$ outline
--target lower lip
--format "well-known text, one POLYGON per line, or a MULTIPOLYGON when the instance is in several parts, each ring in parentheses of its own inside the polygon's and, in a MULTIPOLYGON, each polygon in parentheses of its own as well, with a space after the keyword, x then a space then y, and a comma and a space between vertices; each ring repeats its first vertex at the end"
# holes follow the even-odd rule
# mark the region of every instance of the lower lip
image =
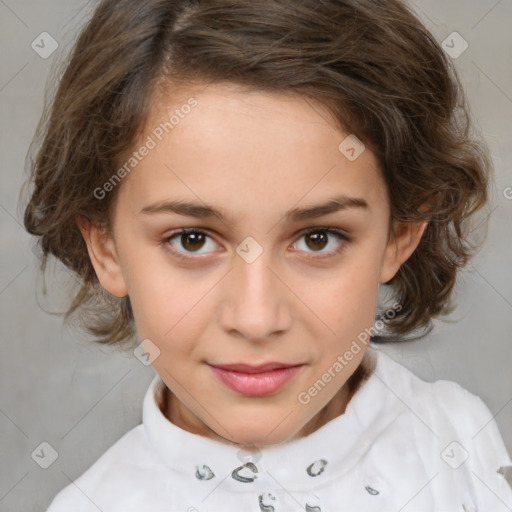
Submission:
POLYGON ((233 390, 246 396, 265 396, 270 395, 278 391, 297 374, 302 366, 287 367, 259 373, 246 373, 227 370, 212 366, 210 366, 215 376, 228 387, 233 390))

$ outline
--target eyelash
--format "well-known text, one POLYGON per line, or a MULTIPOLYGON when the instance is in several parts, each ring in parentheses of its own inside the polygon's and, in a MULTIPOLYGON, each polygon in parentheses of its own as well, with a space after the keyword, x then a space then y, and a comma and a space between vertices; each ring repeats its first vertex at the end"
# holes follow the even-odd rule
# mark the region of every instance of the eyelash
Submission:
MULTIPOLYGON (((332 257, 342 252, 347 244, 351 241, 343 232, 336 229, 325 227, 315 227, 313 228, 309 228, 300 232, 298 239, 313 233, 323 232, 329 235, 333 235, 341 241, 343 242, 335 250, 330 252, 327 256, 308 256, 308 258, 318 260, 332 257)), ((179 251, 174 250, 169 243, 173 238, 186 234, 194 233, 197 234, 203 234, 210 238, 212 238, 207 232, 197 228, 184 228, 175 232, 161 240, 161 245, 172 255, 186 261, 197 260, 204 256, 188 256, 179 251)))

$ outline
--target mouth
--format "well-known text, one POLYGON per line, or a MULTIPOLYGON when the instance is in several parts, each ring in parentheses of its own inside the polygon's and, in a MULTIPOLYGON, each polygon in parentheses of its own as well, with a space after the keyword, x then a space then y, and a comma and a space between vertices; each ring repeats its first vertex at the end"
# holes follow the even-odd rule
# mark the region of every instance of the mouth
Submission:
POLYGON ((303 364, 291 364, 272 362, 260 365, 237 364, 219 365, 208 364, 214 376, 230 389, 243 395, 255 397, 260 396, 267 396, 276 393, 286 385, 299 371, 303 364))

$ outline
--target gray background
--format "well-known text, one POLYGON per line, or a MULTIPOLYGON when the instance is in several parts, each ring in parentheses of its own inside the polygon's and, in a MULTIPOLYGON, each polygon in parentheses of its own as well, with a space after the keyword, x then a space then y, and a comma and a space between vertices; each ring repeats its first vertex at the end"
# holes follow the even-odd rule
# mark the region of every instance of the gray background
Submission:
MULTIPOLYGON (((0 508, 2 512, 44 510, 57 492, 81 474, 122 435, 141 421, 142 399, 154 374, 152 367, 144 367, 132 354, 94 344, 78 327, 63 327, 60 317, 48 315, 44 310, 56 310, 68 300, 63 287, 71 277, 61 266, 55 264, 55 276, 48 279, 49 296, 44 297, 30 237, 22 227, 22 207, 19 203, 19 191, 26 177, 23 171, 26 152, 42 109, 46 79, 51 69, 67 51, 78 29, 91 12, 92 6, 77 0, 54 0, 47 2, 0 0, 0 40, 2 51, 0 74, 1 141, 0 202, 0 310, 1 320, 0 425, 0 508), (49 442, 58 451, 58 459, 47 469, 41 469, 30 456, 43 440, 49 442), (31 49, 31 42, 45 30, 59 42, 59 48, 46 60, 31 49)), ((512 345, 511 341, 512 315, 512 201, 511 146, 509 139, 512 133, 512 30, 512 2, 508 0, 418 0, 412 5, 440 43, 456 29, 467 41, 470 47, 455 61, 468 94, 474 117, 490 145, 496 168, 496 182, 489 212, 491 221, 487 240, 481 252, 461 277, 457 295, 458 307, 447 322, 436 322, 434 331, 424 341, 383 348, 425 380, 447 379, 456 381, 483 399, 496 419, 508 448, 512 453, 512 345)))

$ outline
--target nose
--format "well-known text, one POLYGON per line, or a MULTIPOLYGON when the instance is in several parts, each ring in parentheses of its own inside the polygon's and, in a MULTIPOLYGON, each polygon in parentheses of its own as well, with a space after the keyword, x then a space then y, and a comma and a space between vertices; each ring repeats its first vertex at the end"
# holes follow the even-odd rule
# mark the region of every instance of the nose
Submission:
POLYGON ((284 278, 279 271, 272 268, 270 251, 264 251, 256 260, 249 263, 241 257, 236 255, 233 262, 234 267, 228 275, 228 280, 225 284, 225 293, 222 300, 220 317, 221 327, 227 332, 251 341, 262 342, 275 337, 277 333, 282 333, 289 329, 291 323, 290 300, 291 292, 284 282, 284 278))

